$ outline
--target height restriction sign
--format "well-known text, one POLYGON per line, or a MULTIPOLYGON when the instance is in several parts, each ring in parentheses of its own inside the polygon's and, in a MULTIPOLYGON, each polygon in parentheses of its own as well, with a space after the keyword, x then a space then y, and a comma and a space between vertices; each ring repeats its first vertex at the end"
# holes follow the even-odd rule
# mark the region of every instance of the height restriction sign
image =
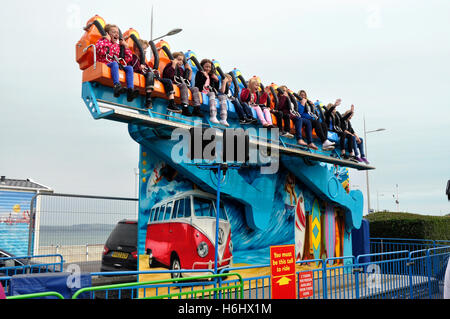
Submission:
POLYGON ((295 245, 283 245, 281 246, 271 246, 270 249, 271 275, 271 293, 272 299, 296 299, 295 262, 295 245))

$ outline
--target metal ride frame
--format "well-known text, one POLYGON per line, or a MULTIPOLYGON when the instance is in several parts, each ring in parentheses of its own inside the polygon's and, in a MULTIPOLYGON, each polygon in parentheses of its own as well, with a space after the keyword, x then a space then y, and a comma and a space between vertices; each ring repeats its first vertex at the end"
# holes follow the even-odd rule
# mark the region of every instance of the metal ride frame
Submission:
MULTIPOLYGON (((306 266, 320 263, 321 267, 302 270, 296 272, 298 282, 302 273, 307 272, 312 272, 312 295, 307 299, 437 299, 442 298, 443 279, 450 254, 450 245, 412 251, 407 250, 368 254, 359 256, 337 257, 325 259, 298 261, 297 266, 306 266), (343 263, 344 259, 351 260, 351 264, 343 263)), ((211 275, 146 282, 137 282, 114 285, 91 287, 81 289, 75 293, 74 299, 84 292, 91 292, 90 298, 100 298, 95 293, 103 292, 102 298, 108 299, 114 290, 117 296, 111 298, 127 299, 144 298, 180 298, 249 299, 271 299, 270 275, 245 278, 237 272, 241 270, 264 268, 271 265, 238 267, 223 270, 216 274, 210 269, 211 275), (154 295, 146 296, 144 290, 148 288, 155 288, 154 295), (139 296, 138 289, 143 289, 145 295, 139 296), (237 275, 237 279, 224 278, 237 275), (168 289, 160 294, 160 289, 168 289), (134 290, 138 291, 133 295, 134 290)), ((142 271, 107 273, 91 273, 92 276, 117 275, 136 275, 178 272, 200 272, 200 270, 189 270, 183 269, 174 271, 142 271)), ((38 298, 46 295, 33 295, 28 298, 38 298)), ((2 282, 12 277, 0 277, 2 282)), ((297 284, 297 295, 300 296, 300 288, 297 284)), ((14 299, 21 298, 14 295, 14 299)))

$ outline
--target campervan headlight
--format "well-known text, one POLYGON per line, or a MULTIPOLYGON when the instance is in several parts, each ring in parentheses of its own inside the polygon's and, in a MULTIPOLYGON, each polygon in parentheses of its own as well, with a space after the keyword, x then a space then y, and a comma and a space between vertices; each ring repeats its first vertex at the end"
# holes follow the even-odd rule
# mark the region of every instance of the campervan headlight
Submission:
POLYGON ((197 248, 198 255, 203 258, 204 257, 208 254, 208 246, 206 242, 202 241, 203 242, 200 242, 197 248))

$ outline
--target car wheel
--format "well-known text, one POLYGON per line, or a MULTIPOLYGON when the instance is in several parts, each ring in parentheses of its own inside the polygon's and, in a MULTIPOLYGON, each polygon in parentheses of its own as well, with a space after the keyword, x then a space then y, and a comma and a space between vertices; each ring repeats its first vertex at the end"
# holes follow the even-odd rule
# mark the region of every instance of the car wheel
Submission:
MULTIPOLYGON (((172 257, 170 269, 173 270, 177 270, 181 269, 181 266, 180 261, 177 255, 175 255, 172 257)), ((173 279, 177 279, 182 278, 182 273, 180 272, 174 272, 170 274, 173 279)))

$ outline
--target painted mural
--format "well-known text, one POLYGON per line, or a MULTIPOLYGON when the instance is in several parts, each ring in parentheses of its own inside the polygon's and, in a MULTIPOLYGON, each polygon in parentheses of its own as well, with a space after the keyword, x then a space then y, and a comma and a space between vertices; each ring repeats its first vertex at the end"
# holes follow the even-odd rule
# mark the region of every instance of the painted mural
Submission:
POLYGON ((29 230, 30 215, 29 214, 31 198, 36 194, 29 192, 7 191, 0 191, 0 249, 4 250, 16 256, 23 256, 27 255, 28 248, 29 230))
MULTIPOLYGON (((275 179, 274 192, 273 197, 268 200, 261 198, 270 208, 271 214, 267 227, 263 229, 253 227, 247 221, 244 204, 232 197, 222 193, 221 197, 231 228, 232 264, 268 264, 270 256, 269 252, 272 245, 295 244, 297 260, 329 258, 343 255, 342 247, 343 235, 344 215, 338 205, 327 202, 319 198, 313 193, 289 170, 281 166, 277 174, 270 177, 275 179)), ((178 171, 169 163, 157 157, 152 150, 141 146, 140 167, 141 172, 140 187, 140 207, 138 243, 140 254, 147 254, 149 233, 153 228, 149 227, 149 223, 158 218, 152 210, 157 204, 186 193, 193 192, 208 193, 215 198, 215 193, 208 189, 204 189, 178 171)), ((337 171, 333 165, 327 164, 323 166, 333 174, 338 173, 341 182, 343 176, 349 178, 344 169, 337 171)), ((173 218, 181 208, 171 207, 172 216, 163 217, 160 212, 159 219, 171 222, 177 222, 173 218)), ((241 172, 247 180, 253 179, 252 175, 259 175, 254 171, 241 172)), ((191 247, 191 254, 195 256, 197 247, 191 247)), ((214 177, 208 173, 210 179, 214 184, 214 177)), ((221 182, 226 185, 228 175, 221 182)), ((213 250, 215 245, 211 244, 208 250, 213 250)), ((175 200, 173 206, 180 206, 175 200)), ((169 268, 170 264, 168 260, 165 264, 169 268)), ((190 215, 195 216, 195 211, 190 215)))

